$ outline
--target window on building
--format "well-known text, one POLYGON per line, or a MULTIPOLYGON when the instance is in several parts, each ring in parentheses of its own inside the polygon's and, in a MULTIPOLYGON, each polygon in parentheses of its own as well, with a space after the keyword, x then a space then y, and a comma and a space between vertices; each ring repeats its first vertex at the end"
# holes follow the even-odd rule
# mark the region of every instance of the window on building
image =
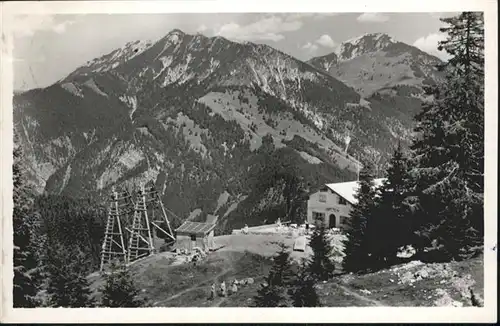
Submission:
POLYGON ((326 194, 319 194, 319 201, 322 202, 326 202, 326 194))
POLYGON ((338 197, 338 201, 339 205, 347 205, 347 202, 343 197, 339 196, 338 197))
POLYGON ((191 237, 191 241, 196 241, 196 236, 197 235, 193 234, 189 237, 191 237))
POLYGON ((340 224, 344 225, 348 224, 349 218, 350 217, 344 216, 340 216, 340 224))
POLYGON ((321 220, 325 221, 325 213, 315 212, 312 213, 313 221, 315 222, 319 220, 321 220))

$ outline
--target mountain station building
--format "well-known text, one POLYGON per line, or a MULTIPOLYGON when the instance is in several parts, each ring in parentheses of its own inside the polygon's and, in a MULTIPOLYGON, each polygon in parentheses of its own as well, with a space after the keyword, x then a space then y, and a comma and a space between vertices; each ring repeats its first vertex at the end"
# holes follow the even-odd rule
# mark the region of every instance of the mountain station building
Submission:
MULTIPOLYGON (((348 225, 348 221, 353 204, 357 202, 354 196, 358 192, 359 182, 357 181, 351 181, 353 182, 332 183, 323 185, 317 192, 310 194, 307 204, 307 224, 315 224, 316 217, 323 217, 327 228, 334 228, 345 229, 348 225)), ((375 188, 381 186, 385 178, 374 179, 375 188)))

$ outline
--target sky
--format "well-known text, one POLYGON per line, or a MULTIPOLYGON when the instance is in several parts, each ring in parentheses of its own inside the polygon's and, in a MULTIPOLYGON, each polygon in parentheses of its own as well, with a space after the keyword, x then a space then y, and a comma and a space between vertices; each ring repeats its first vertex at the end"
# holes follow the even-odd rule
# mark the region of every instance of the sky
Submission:
POLYGON ((443 24, 438 18, 453 15, 453 13, 359 13, 234 13, 132 14, 98 14, 20 15, 16 16, 13 24, 14 90, 23 90, 48 86, 63 78, 87 61, 108 53, 130 41, 159 39, 175 28, 189 34, 200 33, 207 36, 222 36, 235 41, 247 41, 266 44, 302 60, 334 52, 342 41, 368 33, 380 32, 388 34, 397 40, 416 46, 422 50, 445 59, 447 54, 437 51, 437 42, 445 37, 438 30, 443 24))

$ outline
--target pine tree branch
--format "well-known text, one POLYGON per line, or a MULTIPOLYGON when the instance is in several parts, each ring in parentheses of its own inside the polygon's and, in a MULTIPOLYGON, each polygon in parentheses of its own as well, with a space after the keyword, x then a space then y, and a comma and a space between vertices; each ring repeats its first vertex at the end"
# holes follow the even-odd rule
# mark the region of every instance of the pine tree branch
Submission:
POLYGON ((433 192, 444 185, 446 183, 454 176, 457 171, 459 167, 459 164, 455 162, 454 161, 454 166, 453 168, 447 176, 435 184, 434 184, 423 191, 423 193, 428 194, 433 192))

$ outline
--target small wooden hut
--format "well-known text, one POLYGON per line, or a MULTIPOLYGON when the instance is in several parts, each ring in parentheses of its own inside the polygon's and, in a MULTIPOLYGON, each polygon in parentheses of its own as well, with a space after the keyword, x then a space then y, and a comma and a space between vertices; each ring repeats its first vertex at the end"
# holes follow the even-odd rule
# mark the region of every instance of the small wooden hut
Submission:
POLYGON ((206 252, 214 248, 214 231, 218 217, 213 215, 208 215, 206 223, 186 221, 180 227, 176 229, 176 249, 192 251, 196 246, 206 252))

